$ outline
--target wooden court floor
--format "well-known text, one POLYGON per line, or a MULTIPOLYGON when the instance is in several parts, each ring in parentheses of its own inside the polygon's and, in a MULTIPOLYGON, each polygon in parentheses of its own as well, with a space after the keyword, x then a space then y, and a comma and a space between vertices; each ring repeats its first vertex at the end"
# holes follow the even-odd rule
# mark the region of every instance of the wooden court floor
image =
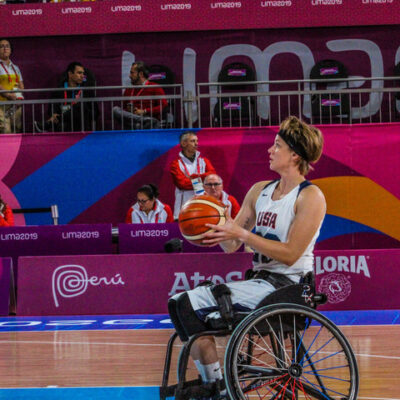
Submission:
MULTIPOLYGON (((159 386, 161 381, 166 344, 172 330, 132 330, 31 332, 0 332, 0 388, 45 387, 51 386, 66 387, 129 386, 159 386)), ((375 399, 400 400, 400 325, 386 325, 384 326, 354 326, 341 328, 351 343, 357 357, 360 373, 360 386, 359 399, 375 399)))

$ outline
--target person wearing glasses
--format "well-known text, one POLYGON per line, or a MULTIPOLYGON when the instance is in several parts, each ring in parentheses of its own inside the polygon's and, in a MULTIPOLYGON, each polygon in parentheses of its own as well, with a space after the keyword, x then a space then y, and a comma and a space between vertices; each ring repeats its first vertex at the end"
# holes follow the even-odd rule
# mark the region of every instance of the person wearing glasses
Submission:
POLYGON ((172 211, 169 205, 165 204, 158 200, 159 192, 158 187, 153 184, 146 184, 139 188, 137 192, 137 201, 129 210, 125 219, 125 223, 164 223, 173 222, 173 218, 172 211))
POLYGON ((228 195, 223 189, 223 181, 221 177, 216 174, 208 174, 204 179, 204 184, 203 182, 205 193, 215 198, 223 203, 227 207, 229 216, 234 219, 240 210, 240 206, 236 198, 231 195, 228 195))
MULTIPOLYGON (((17 65, 12 62, 10 58, 12 51, 12 47, 10 41, 7 39, 0 39, 0 90, 9 90, 9 92, 0 94, 0 102, 23 100, 23 94, 19 91, 24 89, 24 85, 21 72, 17 65)), ((22 107, 4 103, 0 103, 0 133, 17 133, 22 131, 22 107)))

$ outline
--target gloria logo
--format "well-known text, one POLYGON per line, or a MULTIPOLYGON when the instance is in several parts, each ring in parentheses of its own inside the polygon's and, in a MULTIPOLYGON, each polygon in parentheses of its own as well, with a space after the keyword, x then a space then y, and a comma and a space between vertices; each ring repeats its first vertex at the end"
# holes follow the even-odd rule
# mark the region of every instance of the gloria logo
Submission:
POLYGON ((351 291, 351 284, 349 280, 343 274, 331 273, 322 278, 319 285, 318 289, 327 295, 329 303, 334 304, 344 301, 350 295, 351 291))
POLYGON ((367 261, 369 257, 364 255, 353 255, 349 256, 343 255, 337 256, 324 256, 326 257, 316 256, 315 259, 315 269, 316 275, 327 273, 336 272, 346 272, 353 273, 358 275, 362 274, 367 278, 371 277, 367 261))
POLYGON ((52 290, 55 306, 59 308, 59 298, 63 297, 64 298, 76 297, 85 293, 89 285, 95 286, 104 285, 123 285, 125 284, 118 272, 112 278, 93 276, 89 277, 85 268, 80 265, 74 265, 63 265, 56 268, 53 273, 52 280, 52 290))

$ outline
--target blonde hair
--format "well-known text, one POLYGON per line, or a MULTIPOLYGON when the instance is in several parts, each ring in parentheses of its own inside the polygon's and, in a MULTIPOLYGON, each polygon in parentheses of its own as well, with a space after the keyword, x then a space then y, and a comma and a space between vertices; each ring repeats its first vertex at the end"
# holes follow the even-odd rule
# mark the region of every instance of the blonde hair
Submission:
POLYGON ((280 128, 281 132, 283 131, 285 137, 282 137, 285 141, 294 152, 299 155, 298 165, 300 173, 303 175, 307 174, 311 168, 310 163, 314 163, 318 161, 322 153, 323 145, 323 139, 322 132, 317 128, 307 124, 294 116, 290 116, 281 123, 280 128), (295 151, 298 149, 302 151, 295 151))

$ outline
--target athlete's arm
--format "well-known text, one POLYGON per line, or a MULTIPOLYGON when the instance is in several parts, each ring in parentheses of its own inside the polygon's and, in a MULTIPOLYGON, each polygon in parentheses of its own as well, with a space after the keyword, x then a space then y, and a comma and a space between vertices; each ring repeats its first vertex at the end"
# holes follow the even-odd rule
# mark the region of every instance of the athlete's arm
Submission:
POLYGON ((302 190, 295 204, 295 216, 289 231, 287 241, 284 243, 264 238, 254 234, 238 226, 233 226, 226 224, 222 226, 212 226, 216 231, 213 235, 212 239, 207 240, 208 243, 220 243, 220 241, 229 240, 243 242, 262 254, 289 266, 294 264, 304 252, 318 229, 325 215, 326 209, 326 204, 324 196, 318 187, 312 185, 302 190))

